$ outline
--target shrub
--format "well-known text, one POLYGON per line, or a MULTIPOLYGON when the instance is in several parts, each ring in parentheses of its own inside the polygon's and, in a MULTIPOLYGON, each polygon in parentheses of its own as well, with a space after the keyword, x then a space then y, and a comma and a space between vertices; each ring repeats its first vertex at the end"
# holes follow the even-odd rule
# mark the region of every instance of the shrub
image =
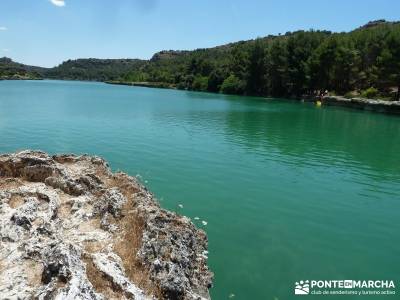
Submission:
POLYGON ((362 90, 361 96, 364 98, 376 98, 378 95, 378 90, 375 88, 371 87, 367 89, 363 91, 362 90))
POLYGON ((210 73, 208 81, 208 91, 215 92, 221 91, 220 90, 221 86, 226 76, 222 70, 218 69, 216 69, 210 73))
POLYGON ((192 89, 198 91, 206 91, 208 87, 208 77, 204 76, 196 76, 194 80, 192 85, 192 89))
POLYGON ((241 80, 234 75, 230 75, 230 76, 226 78, 223 82, 221 86, 221 92, 227 94, 239 94, 243 92, 244 84, 241 80))

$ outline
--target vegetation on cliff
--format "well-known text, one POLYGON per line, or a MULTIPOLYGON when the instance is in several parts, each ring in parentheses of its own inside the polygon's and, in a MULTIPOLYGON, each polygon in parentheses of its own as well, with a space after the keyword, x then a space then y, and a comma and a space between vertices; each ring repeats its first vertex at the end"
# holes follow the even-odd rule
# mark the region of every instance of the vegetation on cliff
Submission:
POLYGON ((207 49, 199 49, 192 51, 162 51, 154 55, 149 61, 130 59, 107 60, 99 59, 87 59, 69 60, 54 68, 40 70, 41 76, 58 79, 66 79, 111 81, 130 84, 146 83, 146 86, 161 86, 192 90, 263 96, 274 96, 279 97, 309 95, 321 90, 328 90, 334 94, 346 95, 350 97, 360 95, 374 98, 399 99, 400 73, 400 23, 377 20, 350 32, 334 33, 327 31, 304 31, 288 32, 284 35, 272 36, 234 43, 207 49))
POLYGON ((214 48, 180 52, 166 51, 157 54, 139 70, 133 70, 121 78, 126 81, 152 81, 173 84, 182 89, 264 96, 268 95, 280 97, 312 94, 319 90, 328 90, 334 93, 343 95, 347 93, 367 95, 371 97, 398 98, 395 92, 400 85, 400 24, 382 21, 368 23, 368 24, 348 33, 333 33, 326 31, 299 31, 278 36, 270 36, 249 41, 245 41, 214 48))
POLYGON ((46 70, 45 68, 31 66, 17 63, 6 57, 2 57, 4 58, 0 58, 0 80, 3 79, 41 79, 46 70))
POLYGON ((107 81, 117 80, 133 70, 141 69, 146 62, 147 61, 136 59, 99 59, 91 58, 89 59, 85 59, 69 60, 56 67, 49 70, 43 74, 46 78, 59 79, 82 80, 107 81))

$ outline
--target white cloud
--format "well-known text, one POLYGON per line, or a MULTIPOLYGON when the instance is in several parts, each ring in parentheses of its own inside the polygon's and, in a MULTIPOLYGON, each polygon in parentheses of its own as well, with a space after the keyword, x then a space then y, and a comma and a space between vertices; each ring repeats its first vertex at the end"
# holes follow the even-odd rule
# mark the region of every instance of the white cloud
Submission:
POLYGON ((66 5, 64 0, 50 0, 52 4, 56 5, 54 6, 62 7, 66 5))
POLYGON ((6 31, 8 28, 4 26, 0 26, 0 31, 6 31))

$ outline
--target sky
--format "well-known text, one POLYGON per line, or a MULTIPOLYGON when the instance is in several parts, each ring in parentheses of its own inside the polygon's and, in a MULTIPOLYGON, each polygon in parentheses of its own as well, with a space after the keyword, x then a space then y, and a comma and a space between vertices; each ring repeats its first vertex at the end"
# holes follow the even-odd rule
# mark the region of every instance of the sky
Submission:
POLYGON ((335 31, 350 31, 374 19, 400 20, 400 0, 0 0, 0 57, 5 56, 22 63, 47 67, 55 66, 68 59, 96 57, 97 58, 134 58, 149 59, 155 53, 162 50, 186 50, 210 47, 232 42, 303 29, 321 29, 335 31))

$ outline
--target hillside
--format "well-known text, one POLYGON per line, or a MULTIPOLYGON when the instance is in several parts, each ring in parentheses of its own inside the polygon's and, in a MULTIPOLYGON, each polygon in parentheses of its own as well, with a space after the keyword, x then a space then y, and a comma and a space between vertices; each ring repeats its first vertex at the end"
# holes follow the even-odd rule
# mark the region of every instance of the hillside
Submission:
POLYGON ((163 51, 154 55, 149 64, 138 70, 133 70, 120 79, 127 82, 137 81, 166 82, 182 89, 239 94, 270 96, 297 96, 314 94, 319 90, 326 90, 334 94, 354 96, 360 95, 369 98, 399 99, 395 94, 400 84, 400 24, 396 22, 379 21, 373 21, 350 32, 334 33, 327 31, 304 31, 288 32, 283 35, 260 38, 255 40, 243 41, 209 49, 200 49, 192 51, 163 51))
POLYGON ((326 90, 333 94, 345 95, 349 97, 358 96, 391 100, 399 99, 400 73, 400 23, 375 20, 350 32, 334 33, 327 31, 304 31, 288 32, 283 35, 262 37, 252 40, 238 42, 211 48, 188 51, 162 51, 155 54, 150 60, 126 59, 87 59, 69 60, 52 69, 40 69, 36 70, 40 76, 57 79, 65 79, 111 81, 122 84, 148 84, 152 86, 174 87, 180 89, 250 95, 284 97, 291 96, 314 95, 326 90))
POLYGON ((54 68, 50 69, 46 72, 44 74, 47 78, 77 80, 91 80, 102 81, 119 79, 132 70, 139 69, 147 63, 147 61, 136 59, 100 59, 91 58, 85 59, 69 60, 54 68))
POLYGON ((10 58, 4 57, 0 59, 0 80, 3 79, 38 79, 42 78, 42 75, 46 72, 45 68, 38 67, 21 64, 13 61, 10 58))

